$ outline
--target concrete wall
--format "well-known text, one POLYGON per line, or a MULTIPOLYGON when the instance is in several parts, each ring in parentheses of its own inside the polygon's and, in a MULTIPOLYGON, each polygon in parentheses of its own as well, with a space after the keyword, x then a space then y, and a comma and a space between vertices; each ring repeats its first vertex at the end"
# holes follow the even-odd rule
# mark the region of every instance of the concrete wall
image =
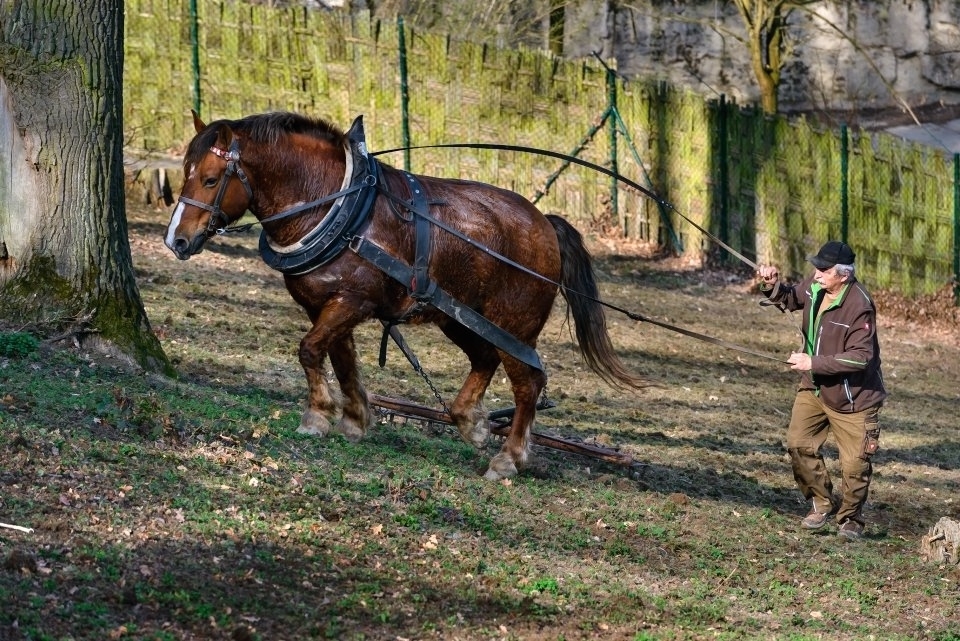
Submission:
MULTIPOLYGON (((789 20, 789 52, 779 95, 782 111, 864 111, 897 107, 903 99, 913 108, 935 104, 960 105, 960 2, 953 0, 852 0, 848 2, 823 1, 793 11, 789 20)), ((588 56, 595 52, 616 58, 619 70, 628 77, 660 77, 675 85, 693 88, 700 92, 724 94, 743 105, 758 101, 757 85, 742 38, 745 31, 741 17, 731 3, 723 0, 698 0, 682 2, 663 0, 636 0, 626 3, 609 0, 571 0, 568 6, 563 50, 567 57, 588 56)))

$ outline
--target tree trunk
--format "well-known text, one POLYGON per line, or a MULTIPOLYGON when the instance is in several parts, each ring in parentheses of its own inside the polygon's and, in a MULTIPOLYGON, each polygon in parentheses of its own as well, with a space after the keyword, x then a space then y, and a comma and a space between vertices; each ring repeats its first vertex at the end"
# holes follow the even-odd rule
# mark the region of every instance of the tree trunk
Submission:
POLYGON ((782 61, 783 31, 786 27, 786 15, 783 11, 784 0, 736 0, 735 3, 743 19, 752 68, 756 77, 760 91, 762 110, 768 114, 776 114, 778 110, 778 94, 782 61))
POLYGON ((0 301, 0 322, 48 331, 83 325, 82 337, 97 344, 113 346, 147 368, 169 370, 170 365, 150 327, 134 277, 125 215, 122 135, 123 0, 0 0, 0 301))

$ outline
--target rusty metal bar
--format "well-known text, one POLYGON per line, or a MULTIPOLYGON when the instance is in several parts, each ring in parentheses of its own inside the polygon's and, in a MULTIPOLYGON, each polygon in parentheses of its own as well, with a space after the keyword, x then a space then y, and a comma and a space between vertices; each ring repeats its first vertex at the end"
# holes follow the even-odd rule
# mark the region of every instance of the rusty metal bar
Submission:
MULTIPOLYGON (((628 454, 604 447, 572 441, 535 432, 531 432, 531 438, 534 444, 557 450, 569 452, 594 458, 618 465, 631 466, 635 463, 634 459, 628 454)), ((405 417, 452 425, 452 420, 447 412, 423 406, 406 400, 382 396, 369 393, 369 400, 371 404, 389 412, 405 417)), ((507 423, 491 419, 488 426, 491 432, 499 436, 507 436, 510 432, 511 426, 507 423)))

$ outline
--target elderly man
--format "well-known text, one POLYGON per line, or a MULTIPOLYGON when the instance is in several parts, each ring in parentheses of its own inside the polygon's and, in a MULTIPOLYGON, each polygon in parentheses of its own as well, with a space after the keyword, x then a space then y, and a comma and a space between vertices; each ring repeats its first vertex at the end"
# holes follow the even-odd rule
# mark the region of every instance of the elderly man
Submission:
POLYGON ((816 271, 796 285, 783 283, 775 266, 761 266, 757 272, 762 280, 761 289, 770 301, 789 311, 802 310, 803 347, 788 358, 792 369, 802 373, 787 433, 787 446, 796 482, 804 497, 812 503, 811 510, 801 522, 802 527, 811 530, 821 529, 832 515, 836 515, 839 535, 852 540, 861 538, 865 523, 862 513, 872 475, 871 457, 878 449, 880 409, 887 395, 883 383, 874 303, 864 286, 855 279, 854 252, 846 243, 832 241, 825 244, 816 255, 807 258, 816 271), (839 503, 833 497, 833 484, 820 452, 830 432, 838 445, 842 479, 839 503))

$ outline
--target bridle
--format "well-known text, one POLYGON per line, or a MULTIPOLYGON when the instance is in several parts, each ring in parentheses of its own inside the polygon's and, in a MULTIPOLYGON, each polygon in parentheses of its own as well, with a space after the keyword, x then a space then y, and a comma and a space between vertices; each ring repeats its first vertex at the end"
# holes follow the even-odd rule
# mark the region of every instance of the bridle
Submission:
POLYGON ((185 197, 181 195, 177 201, 200 208, 211 212, 206 231, 207 238, 224 233, 230 221, 229 216, 223 211, 221 204, 231 178, 236 175, 245 189, 248 199, 253 201, 253 192, 248 179, 240 164, 240 148, 238 139, 235 137, 226 151, 215 146, 209 148, 210 152, 227 161, 227 167, 221 179, 217 194, 212 204, 208 204, 197 200, 185 197))
POLYGON ((227 167, 222 177, 218 191, 213 203, 209 204, 181 195, 177 201, 211 212, 206 231, 207 238, 231 232, 245 231, 257 224, 261 225, 290 217, 323 204, 334 201, 343 196, 351 194, 365 187, 373 187, 377 185, 376 175, 367 175, 361 184, 351 186, 318 199, 298 205, 268 217, 258 222, 234 228, 228 227, 230 219, 221 206, 230 179, 236 174, 245 190, 249 201, 253 201, 253 191, 246 174, 240 165, 240 147, 238 138, 233 138, 228 151, 212 145, 209 149, 210 152, 227 161, 227 167))

